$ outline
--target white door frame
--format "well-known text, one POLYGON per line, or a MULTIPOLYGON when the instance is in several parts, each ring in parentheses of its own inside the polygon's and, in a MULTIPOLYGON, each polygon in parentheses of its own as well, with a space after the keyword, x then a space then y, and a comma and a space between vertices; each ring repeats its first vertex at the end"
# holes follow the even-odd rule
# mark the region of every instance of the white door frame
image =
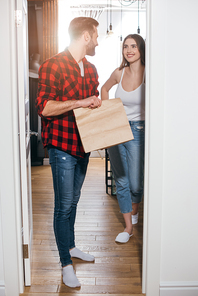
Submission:
POLYGON ((163 184, 163 156, 164 134, 164 113, 165 63, 165 48, 166 32, 165 28, 166 6, 166 1, 162 0, 147 0, 147 26, 146 49, 146 126, 145 149, 145 184, 144 207, 143 251, 143 261, 142 284, 142 292, 149 296, 159 296, 160 274, 161 244, 161 228, 162 206, 163 184))
POLYGON ((31 286, 31 252, 32 230, 32 200, 31 177, 30 145, 30 137, 29 106, 29 79, 28 72, 29 74, 28 41, 28 33, 27 0, 16 0, 17 4, 17 12, 19 12, 19 23, 17 26, 17 56, 18 68, 17 66, 18 74, 18 97, 19 130, 20 168, 21 190, 22 223, 23 229, 22 234, 23 244, 26 248, 25 250, 26 255, 24 258, 24 268, 25 286, 31 286))
POLYGON ((15 5, 15 0, 9 1, 1 1, 1 12, 0 14, 2 23, 1 38, 3 41, 4 45, 1 49, 1 68, 2 77, 0 74, 1 82, 1 110, 2 110, 0 119, 1 125, 1 139, 2 139, 0 147, 1 157, 1 172, 0 179, 1 183, 0 202, 1 204, 0 209, 1 213, 2 233, 3 263, 5 292, 6 296, 17 296, 23 292, 24 279, 23 278, 22 240, 21 231, 21 207, 20 186, 18 136, 18 115, 17 92, 17 68, 16 45, 16 31, 14 13, 16 8, 15 5))

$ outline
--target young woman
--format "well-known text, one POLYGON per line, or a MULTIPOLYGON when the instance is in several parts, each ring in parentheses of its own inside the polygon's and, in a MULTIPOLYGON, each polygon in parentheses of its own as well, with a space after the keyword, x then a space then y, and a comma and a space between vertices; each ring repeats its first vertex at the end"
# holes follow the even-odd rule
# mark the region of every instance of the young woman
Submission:
POLYGON ((129 34, 124 40, 122 50, 123 59, 120 67, 114 70, 110 77, 102 87, 101 92, 101 96, 102 100, 109 99, 109 90, 117 83, 117 88, 115 96, 121 98, 133 133, 134 139, 125 143, 114 146, 108 149, 110 161, 116 184, 117 196, 119 206, 124 218, 126 227, 125 227, 124 231, 118 234, 115 240, 117 242, 126 243, 133 234, 133 224, 138 223, 138 208, 143 196, 144 166, 144 145, 145 123, 145 83, 144 79, 145 65, 145 44, 144 40, 140 35, 134 34, 129 34))

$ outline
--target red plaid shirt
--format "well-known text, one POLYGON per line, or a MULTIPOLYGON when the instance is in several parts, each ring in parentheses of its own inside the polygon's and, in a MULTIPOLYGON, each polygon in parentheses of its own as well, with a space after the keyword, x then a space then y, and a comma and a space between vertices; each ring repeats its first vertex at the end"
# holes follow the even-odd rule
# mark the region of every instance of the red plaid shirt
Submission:
POLYGON ((82 77, 79 66, 68 50, 60 53, 49 59, 42 64, 39 70, 39 79, 38 92, 36 102, 36 107, 42 119, 42 138, 44 147, 50 144, 72 155, 77 156, 84 157, 84 152, 76 124, 73 110, 60 115, 47 118, 42 116, 42 112, 46 104, 50 100, 62 101, 71 100, 81 100, 94 95, 97 96, 99 95, 97 88, 99 84, 98 81, 98 75, 95 66, 88 62, 85 57, 83 60, 84 70, 84 77, 82 77))

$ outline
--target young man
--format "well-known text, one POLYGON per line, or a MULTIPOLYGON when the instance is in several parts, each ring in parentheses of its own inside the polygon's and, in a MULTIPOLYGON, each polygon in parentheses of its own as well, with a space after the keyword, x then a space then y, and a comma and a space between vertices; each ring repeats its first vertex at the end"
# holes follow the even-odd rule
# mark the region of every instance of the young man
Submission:
POLYGON ((77 204, 79 200, 81 189, 85 176, 90 155, 84 152, 75 121, 73 110, 80 107, 96 108, 101 106, 101 101, 98 97, 98 75, 95 66, 90 63, 86 60, 85 55, 95 56, 95 47, 98 45, 97 40, 98 34, 97 30, 98 22, 92 18, 84 17, 79 17, 72 20, 69 27, 69 32, 71 40, 69 47, 63 52, 58 54, 44 62, 39 69, 39 79, 38 94, 36 102, 38 113, 42 119, 42 138, 44 146, 48 149, 50 163, 52 171, 55 198, 54 221, 54 231, 57 245, 63 270, 63 280, 64 284, 70 287, 79 287, 80 284, 74 272, 71 257, 76 257, 86 261, 94 261, 94 256, 82 252, 75 247, 75 242, 74 227, 77 204))

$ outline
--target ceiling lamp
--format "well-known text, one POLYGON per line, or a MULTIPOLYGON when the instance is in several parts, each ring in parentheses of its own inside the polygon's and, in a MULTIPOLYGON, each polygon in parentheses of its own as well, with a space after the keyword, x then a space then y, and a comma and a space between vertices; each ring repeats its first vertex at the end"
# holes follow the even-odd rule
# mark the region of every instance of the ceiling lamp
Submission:
MULTIPOLYGON (((122 7, 123 6, 129 6, 137 1, 138 3, 138 24, 137 33, 140 34, 139 18, 139 4, 140 0, 119 0, 119 1, 122 7)), ((142 0, 142 3, 145 3, 145 0, 142 0)))
POLYGON ((137 33, 140 34, 139 20, 139 0, 138 1, 138 24, 137 33))
MULTIPOLYGON (((114 34, 112 28, 112 0, 110 0, 110 20, 109 31, 107 28, 107 33, 108 37, 112 36, 114 34)), ((107 10, 107 14, 108 16, 108 12, 107 10)))

